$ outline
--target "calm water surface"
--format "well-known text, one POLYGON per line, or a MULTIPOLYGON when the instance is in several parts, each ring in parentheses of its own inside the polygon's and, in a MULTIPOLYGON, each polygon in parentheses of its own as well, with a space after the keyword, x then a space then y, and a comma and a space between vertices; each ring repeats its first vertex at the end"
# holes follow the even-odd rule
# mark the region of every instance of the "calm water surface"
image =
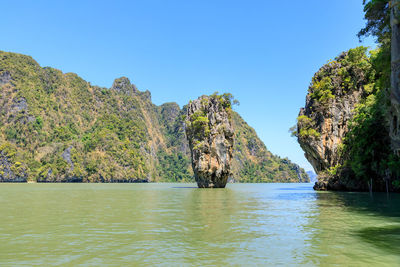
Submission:
POLYGON ((216 265, 257 265, 270 266, 283 265, 328 266, 332 265, 361 266, 400 266, 400 195, 374 194, 372 199, 368 193, 348 193, 314 192, 309 184, 229 184, 226 189, 196 189, 194 184, 0 184, 0 266, 38 265, 43 266, 53 265, 68 266, 82 265, 87 266, 112 265, 124 266, 143 265, 216 265))

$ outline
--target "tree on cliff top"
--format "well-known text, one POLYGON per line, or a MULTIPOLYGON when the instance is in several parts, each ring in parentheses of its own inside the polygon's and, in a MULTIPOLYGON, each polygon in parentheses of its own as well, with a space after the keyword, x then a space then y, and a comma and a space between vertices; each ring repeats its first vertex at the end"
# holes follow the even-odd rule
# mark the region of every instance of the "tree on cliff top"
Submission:
POLYGON ((391 31, 390 26, 390 4, 394 1, 386 0, 363 0, 364 9, 365 15, 364 17, 367 21, 366 26, 362 29, 360 31, 357 36, 361 39, 362 37, 366 37, 371 35, 377 37, 377 41, 382 44, 389 44, 391 31))

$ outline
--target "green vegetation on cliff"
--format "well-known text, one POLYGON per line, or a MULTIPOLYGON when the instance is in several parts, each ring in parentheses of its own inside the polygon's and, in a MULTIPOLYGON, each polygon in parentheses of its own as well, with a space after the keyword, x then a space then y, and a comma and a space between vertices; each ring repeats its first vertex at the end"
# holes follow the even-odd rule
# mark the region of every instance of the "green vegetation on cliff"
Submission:
POLYGON ((309 178, 305 171, 296 164, 292 163, 289 159, 280 157, 272 154, 266 147, 264 143, 259 139, 254 129, 245 122, 238 113, 234 112, 233 115, 233 126, 235 131, 234 155, 232 164, 233 174, 233 178, 238 181, 245 182, 309 182, 309 178))
POLYGON ((366 27, 359 32, 358 37, 369 35, 376 36, 379 43, 378 49, 368 52, 366 47, 351 49, 325 65, 316 73, 309 88, 306 106, 300 113, 294 135, 296 135, 308 158, 320 175, 320 182, 317 187, 340 190, 400 190, 400 158, 392 152, 390 136, 391 102, 391 53, 390 0, 371 0, 364 2, 365 17, 367 21, 366 27))
POLYGON ((322 67, 314 76, 308 92, 306 107, 301 111, 297 121, 297 126, 292 132, 306 151, 306 155, 319 173, 321 182, 325 182, 328 189, 355 190, 367 190, 371 186, 377 190, 384 190, 386 186, 386 179, 390 182, 389 186, 395 190, 399 190, 400 160, 391 152, 387 118, 390 106, 388 89, 390 85, 390 58, 386 47, 382 47, 369 52, 366 47, 357 47, 342 54, 322 67))
MULTIPOLYGON (((184 131, 185 107, 181 109, 176 103, 166 103, 158 107, 152 103, 150 92, 141 92, 125 77, 117 78, 110 89, 91 85, 73 73, 63 73, 59 70, 47 67, 43 68, 29 56, 6 52, 0 52, 0 181, 22 181, 31 180, 43 182, 124 182, 147 181, 193 181, 193 175, 190 164, 190 154, 184 131)), ((253 175, 238 175, 246 162, 259 162, 245 154, 238 161, 235 179, 238 181, 257 180, 253 175)), ((280 176, 285 181, 298 181, 297 176, 293 171, 284 176, 280 176)), ((231 94, 225 94, 221 99, 230 110, 231 94)), ((276 162, 273 156, 272 163, 285 170, 287 163, 282 161, 276 162)), ((244 133, 242 139, 256 138, 257 142, 263 143, 255 136, 249 136, 244 133)), ((265 177, 264 171, 253 174, 265 177)), ((271 178, 267 181, 281 181, 277 180, 271 178)))
MULTIPOLYGON (((342 169, 350 169, 356 179, 363 181, 367 184, 370 189, 385 190, 386 186, 395 190, 400 190, 400 160, 399 156, 394 154, 391 148, 390 135, 390 113, 391 106, 390 102, 391 72, 391 38, 390 15, 391 3, 387 0, 374 0, 364 1, 365 18, 367 21, 366 27, 360 31, 358 35, 360 38, 367 35, 374 35, 379 43, 379 49, 371 52, 370 60, 375 73, 374 77, 375 83, 368 95, 364 96, 355 109, 355 114, 352 120, 349 128, 349 132, 344 141, 344 148, 343 153, 347 159, 343 165, 342 169)), ((338 175, 342 175, 339 171, 338 175)))
POLYGON ((340 97, 354 90, 358 90, 360 86, 364 86, 364 92, 367 93, 372 89, 375 79, 375 73, 371 65, 370 60, 367 54, 367 48, 361 46, 354 49, 351 49, 334 60, 329 62, 316 73, 312 79, 312 83, 309 89, 309 97, 323 105, 328 104, 330 99, 334 99, 336 97, 340 97))

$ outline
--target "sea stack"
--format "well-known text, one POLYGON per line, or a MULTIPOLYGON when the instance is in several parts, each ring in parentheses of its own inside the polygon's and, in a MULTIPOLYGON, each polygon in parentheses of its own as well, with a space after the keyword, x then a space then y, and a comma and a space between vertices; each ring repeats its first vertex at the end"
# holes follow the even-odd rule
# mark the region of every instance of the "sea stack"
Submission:
POLYGON ((231 103, 232 95, 228 94, 220 95, 214 94, 210 96, 202 96, 195 100, 190 102, 187 109, 186 129, 186 133, 191 152, 192 166, 195 175, 195 179, 199 188, 224 188, 231 173, 231 167, 234 139, 234 133, 231 120, 231 103))

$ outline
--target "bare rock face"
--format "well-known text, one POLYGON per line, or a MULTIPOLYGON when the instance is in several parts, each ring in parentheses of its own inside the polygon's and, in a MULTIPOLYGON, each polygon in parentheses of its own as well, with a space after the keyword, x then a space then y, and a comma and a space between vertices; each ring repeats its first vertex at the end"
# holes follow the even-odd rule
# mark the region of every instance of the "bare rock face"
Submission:
POLYGON ((24 166, 20 166, 21 163, 16 163, 16 164, 11 161, 5 152, 0 150, 0 182, 26 182, 28 177, 26 170, 24 166))
POLYGON ((0 86, 8 83, 11 81, 11 76, 10 72, 6 71, 2 71, 4 72, 0 72, 0 86))
MULTIPOLYGON (((355 108, 368 93, 371 87, 371 66, 365 54, 365 48, 360 47, 343 53, 334 60, 323 66, 314 76, 311 84, 309 88, 305 107, 300 110, 297 122, 297 129, 296 134, 299 143, 304 152, 307 159, 313 167, 319 178, 314 188, 320 190, 339 190, 350 188, 348 181, 343 182, 334 179, 326 172, 331 168, 341 165, 344 161, 344 156, 341 150, 344 138, 349 131, 349 125, 355 113, 355 108), (363 62, 363 65, 356 63, 363 62)), ((352 189, 357 186, 351 185, 352 189)))
MULTIPOLYGON (((301 109, 298 116, 306 116, 311 119, 318 134, 314 136, 304 135, 306 136, 298 136, 298 140, 301 147, 305 153, 305 156, 317 173, 324 171, 342 162, 341 161, 339 150, 344 138, 348 131, 348 124, 354 113, 354 109, 357 103, 359 103, 361 92, 359 91, 355 91, 339 99, 334 99, 325 109, 315 110, 315 102, 313 102, 308 95, 306 102, 306 107, 301 109)), ((309 127, 299 120, 298 127, 300 131, 304 127, 309 127)))
POLYGON ((126 77, 121 77, 119 78, 114 80, 113 84, 111 88, 113 90, 115 90, 122 93, 130 95, 137 93, 138 91, 135 85, 131 84, 130 80, 126 77))
POLYGON ((234 139, 234 133, 231 121, 231 113, 230 100, 224 99, 222 96, 216 95, 210 96, 203 96, 189 103, 187 111, 186 132, 192 158, 192 165, 196 181, 200 188, 224 188, 231 173, 231 167, 234 139))

